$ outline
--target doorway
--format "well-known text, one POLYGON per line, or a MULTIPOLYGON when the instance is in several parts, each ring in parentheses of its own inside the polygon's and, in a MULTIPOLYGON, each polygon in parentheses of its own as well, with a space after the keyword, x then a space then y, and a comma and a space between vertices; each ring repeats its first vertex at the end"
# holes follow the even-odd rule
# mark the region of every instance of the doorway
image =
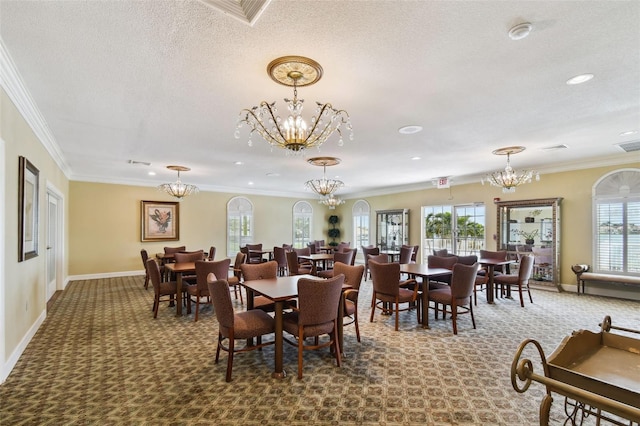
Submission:
POLYGON ((46 227, 47 232, 46 237, 46 300, 50 300, 57 290, 62 290, 61 280, 60 279, 61 275, 62 241, 62 196, 52 187, 47 184, 47 204, 46 227))

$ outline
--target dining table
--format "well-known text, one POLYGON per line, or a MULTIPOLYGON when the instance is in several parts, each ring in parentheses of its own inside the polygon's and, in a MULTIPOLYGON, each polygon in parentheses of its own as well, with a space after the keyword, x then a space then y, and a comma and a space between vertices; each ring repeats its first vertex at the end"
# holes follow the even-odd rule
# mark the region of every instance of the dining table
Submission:
MULTIPOLYGON (((286 373, 283 367, 283 348, 284 344, 283 329, 283 313, 285 301, 292 299, 298 296, 298 281, 302 278, 317 280, 320 278, 307 274, 301 275, 287 276, 268 279, 254 280, 249 280, 241 283, 245 288, 247 292, 247 310, 253 309, 253 299, 256 294, 261 295, 274 302, 275 308, 275 344, 274 371, 271 377, 278 378, 282 378, 286 377, 286 373)), ((338 309, 337 325, 338 331, 338 342, 340 347, 340 351, 343 352, 343 304, 341 297, 338 309)), ((343 284, 343 291, 353 287, 349 285, 343 284)))
POLYGON ((422 327, 429 330, 428 317, 428 301, 429 279, 433 277, 451 275, 453 271, 445 268, 431 268, 426 264, 417 264, 412 263, 408 264, 400 264, 400 272, 407 274, 411 277, 419 276, 423 279, 422 286, 422 327))
POLYGON ((298 259, 306 260, 312 262, 312 275, 317 275, 317 264, 322 261, 323 269, 326 270, 327 268, 327 261, 333 261, 334 257, 333 253, 315 253, 317 254, 303 255, 298 255, 298 259))
POLYGON ((485 258, 479 258, 478 261, 482 266, 486 266, 488 278, 487 285, 486 295, 487 303, 492 304, 494 303, 494 275, 495 267, 505 265, 508 267, 510 264, 515 263, 515 260, 509 259, 485 258))
POLYGON ((191 274, 195 273, 195 262, 183 262, 181 263, 168 263, 164 265, 166 274, 175 273, 176 277, 177 286, 176 303, 176 316, 182 316, 182 288, 183 274, 191 274))

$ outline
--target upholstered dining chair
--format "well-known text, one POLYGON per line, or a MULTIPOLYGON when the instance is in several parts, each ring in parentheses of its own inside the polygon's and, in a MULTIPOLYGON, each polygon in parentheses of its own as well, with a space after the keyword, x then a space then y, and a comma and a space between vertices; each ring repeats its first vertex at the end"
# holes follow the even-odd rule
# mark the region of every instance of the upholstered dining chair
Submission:
POLYGON ((273 251, 274 256, 274 260, 278 263, 278 276, 287 276, 287 267, 286 250, 282 247, 274 246, 273 251))
MULTIPOLYGON (((438 318, 439 304, 443 304, 443 317, 446 317, 447 312, 451 314, 454 335, 457 335, 457 316, 464 313, 470 313, 474 330, 476 327, 473 311, 472 295, 475 285, 479 264, 467 265, 456 263, 453 268, 453 272, 451 278, 451 283, 450 287, 433 290, 428 292, 428 300, 435 302, 435 317, 438 318), (447 310, 447 306, 450 306, 450 310, 447 310)), ((424 307, 426 315, 428 313, 428 307, 424 307)))
MULTIPOLYGON (((443 256, 429 255, 427 258, 427 264, 429 268, 443 268, 447 269, 452 270, 454 265, 458 262, 458 256, 443 256)), ((449 285, 451 281, 451 275, 441 276, 435 277, 429 280, 429 288, 430 290, 443 287, 449 285)))
POLYGON ((509 288, 513 287, 517 287, 518 289, 521 307, 524 307, 523 288, 525 288, 529 296, 530 302, 533 303, 532 297, 529 286, 529 281, 533 273, 534 261, 534 257, 531 255, 523 255, 520 260, 519 270, 517 274, 502 274, 494 277, 494 284, 502 290, 504 286, 509 288))
MULTIPOLYGON (((174 254, 174 259, 176 263, 194 262, 205 258, 204 250, 197 250, 199 251, 183 252, 178 252, 174 254)), ((195 274, 193 275, 183 275, 182 280, 187 283, 191 285, 196 285, 196 278, 195 274)))
MULTIPOLYGON (((179 246, 177 247, 164 247, 164 249, 163 249, 165 254, 170 254, 172 255, 179 252, 183 252, 186 251, 186 246, 179 246)), ((173 262, 173 260, 165 260, 165 262, 173 262)))
POLYGON ((381 250, 377 247, 369 246, 361 246, 361 247, 363 251, 364 262, 365 272, 364 271, 365 279, 366 282, 367 278, 367 277, 371 277, 371 275, 369 271, 368 263, 369 259, 368 256, 371 255, 379 255, 381 250))
MULTIPOLYGON (((276 261, 271 261, 267 262, 263 262, 258 264, 244 263, 240 267, 244 281, 249 281, 276 278, 278 265, 276 261)), ((273 301, 263 296, 259 295, 254 297, 253 302, 254 309, 260 309, 267 312, 273 312, 275 309, 275 305, 273 301)))
POLYGON ((350 249, 350 242, 340 242, 337 247, 336 250, 336 252, 342 252, 346 250, 346 249, 350 249))
POLYGON ((307 274, 311 274, 312 270, 312 265, 308 264, 300 264, 298 261, 298 254, 296 250, 286 253, 287 265, 288 272, 290 276, 297 275, 307 274))
POLYGON ((418 286, 415 279, 401 281, 400 276, 400 263, 380 263, 370 258, 369 265, 371 272, 373 284, 373 292, 372 297, 370 322, 373 322, 374 315, 376 309, 380 309, 385 313, 395 313, 395 330, 398 331, 399 327, 399 312, 409 310, 415 308, 417 302, 417 313, 418 323, 420 320, 420 306, 418 296, 418 286), (399 306, 404 303, 407 303, 407 307, 402 309, 399 306), (411 285, 412 289, 408 289, 411 285))
POLYGON ((298 282, 298 308, 291 312, 285 314, 283 318, 283 330, 295 337, 295 342, 285 338, 285 342, 298 347, 298 379, 302 379, 303 373, 303 350, 315 350, 331 346, 338 366, 341 367, 341 351, 338 340, 337 318, 344 280, 344 275, 338 275, 329 279, 317 279, 301 278, 298 282), (324 343, 315 338, 313 344, 305 345, 305 339, 309 337, 317 337, 329 334, 329 340, 324 343))
POLYGON ((195 261, 196 285, 188 285, 187 289, 188 299, 187 312, 191 313, 191 302, 195 301, 196 304, 195 309, 194 322, 198 321, 200 306, 203 298, 206 298, 206 304, 211 304, 211 299, 207 284, 207 278, 210 273, 213 273, 216 278, 223 279, 227 278, 230 263, 230 259, 224 259, 219 261, 207 261, 201 260, 195 261))
POLYGON ((348 322, 344 322, 342 326, 347 325, 354 324, 356 333, 357 341, 360 342, 360 334, 358 320, 358 300, 359 290, 364 271, 364 265, 353 266, 339 262, 335 262, 333 271, 336 276, 341 274, 345 276, 344 283, 352 287, 343 292, 344 314, 344 318, 349 318, 348 322))
MULTIPOLYGON (((148 272, 146 263, 149 258, 148 253, 145 249, 141 249, 141 251, 140 251, 143 264, 143 266, 145 273, 144 288, 148 290, 149 278, 149 272, 148 272)), ((164 276, 164 266, 159 266, 160 270, 161 277, 164 276)))
MULTIPOLYGON (((478 274, 476 277, 473 293, 474 305, 477 306, 477 295, 478 291, 486 291, 486 287, 488 282, 488 278, 486 275, 482 275, 478 274)), ((458 260, 457 264, 458 263, 466 265, 471 265, 475 264, 478 260, 478 256, 474 255, 467 255, 465 256, 457 256, 458 260)))
POLYGON ((261 263, 263 262, 263 258, 262 253, 251 253, 252 250, 258 251, 262 251, 263 246, 262 243, 258 243, 260 244, 246 244, 248 258, 247 259, 247 263, 251 263, 252 264, 257 263, 261 263))
POLYGON ((312 242, 307 244, 307 248, 309 249, 311 255, 312 254, 317 254, 318 252, 316 245, 314 242, 312 242))
MULTIPOLYGON (((169 281, 161 282, 160 267, 154 259, 148 259, 146 266, 154 291, 154 300, 152 308, 154 315, 156 319, 160 302, 171 302, 175 301, 177 290, 177 281, 169 281)), ((186 292, 187 288, 187 284, 183 284, 182 291, 186 292)), ((182 303, 182 301, 178 301, 175 303, 182 303)))
MULTIPOLYGON (((339 262, 344 263, 342 264, 350 265, 352 260, 353 252, 349 250, 350 251, 344 252, 335 252, 333 256, 334 257, 333 262, 334 265, 339 262)), ((332 266, 326 270, 320 271, 316 274, 320 277, 325 278, 330 278, 334 276, 334 271, 332 266)))
POLYGON ((367 257, 369 261, 373 260, 379 263, 390 263, 389 261, 389 257, 387 254, 381 253, 383 254, 372 255, 368 255, 367 257))
POLYGON ((400 250, 399 263, 402 264, 407 264, 411 263, 411 259, 413 254, 413 246, 402 246, 400 250))
POLYGON ((235 298, 238 299, 238 294, 242 305, 243 304, 242 289, 240 285, 242 274, 241 265, 245 263, 246 256, 243 252, 238 252, 235 258, 233 268, 232 275, 227 278, 228 283, 230 287, 234 289, 235 298))
POLYGON ((229 383, 232 379, 233 358, 236 353, 249 351, 261 348, 268 345, 274 344, 274 341, 262 342, 262 336, 274 333, 275 329, 275 320, 262 310, 252 310, 235 313, 231 300, 229 285, 226 280, 216 280, 214 275, 210 274, 207 279, 208 290, 211 295, 218 324, 218 339, 216 351, 215 363, 218 363, 221 349, 228 353, 227 367, 225 380, 229 383), (252 342, 255 337, 257 345, 246 346, 235 348, 235 340, 248 340, 252 342), (228 340, 227 346, 224 345, 224 339, 228 340))
POLYGON ((211 246, 209 250, 208 257, 206 258, 210 261, 213 261, 215 258, 216 251, 216 247, 215 246, 211 246))
POLYGON ((357 254, 358 249, 356 248, 349 248, 351 249, 344 250, 342 251, 346 251, 348 250, 352 252, 352 255, 350 265, 353 266, 354 266, 357 254))

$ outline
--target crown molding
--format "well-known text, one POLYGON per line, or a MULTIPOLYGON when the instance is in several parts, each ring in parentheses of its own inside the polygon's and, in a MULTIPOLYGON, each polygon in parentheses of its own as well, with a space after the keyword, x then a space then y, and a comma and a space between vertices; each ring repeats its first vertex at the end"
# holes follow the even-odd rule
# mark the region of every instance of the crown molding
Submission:
POLYGON ((0 84, 41 143, 67 178, 71 176, 71 170, 66 162, 62 153, 50 129, 32 98, 23 81, 1 37, 0 38, 0 84))

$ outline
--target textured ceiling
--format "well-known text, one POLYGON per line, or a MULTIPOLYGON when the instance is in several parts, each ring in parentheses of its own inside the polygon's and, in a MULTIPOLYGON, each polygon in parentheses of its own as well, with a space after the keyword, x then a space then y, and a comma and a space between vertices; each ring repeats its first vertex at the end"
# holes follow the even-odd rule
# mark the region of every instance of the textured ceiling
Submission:
POLYGON ((284 112, 283 98, 293 96, 290 89, 273 82, 266 73, 267 63, 282 55, 303 55, 317 60, 325 71, 318 84, 298 90, 308 109, 318 100, 349 111, 356 138, 339 147, 334 137, 318 153, 342 158, 341 164, 326 170, 346 182, 342 195, 367 195, 402 188, 431 187, 432 179, 447 175, 455 183, 478 181, 485 172, 505 167, 505 158, 492 155, 492 150, 509 145, 526 145, 526 151, 511 157, 514 168, 535 168, 543 172, 640 160, 640 151, 626 153, 616 145, 640 139, 640 133, 620 136, 621 132, 640 129, 640 1, 479 1, 270 1, 252 26, 207 4, 216 1, 0 1, 0 37, 59 149, 71 179, 152 185, 175 180, 175 173, 164 168, 172 163, 192 167, 181 179, 205 189, 247 193, 311 195, 304 187, 305 180, 322 177, 322 169, 272 149, 256 137, 249 148, 246 126, 240 141, 233 137, 239 111, 263 101, 276 101, 284 112), (515 42, 506 35, 513 25, 528 21, 534 25, 529 37, 515 42), (569 86, 564 81, 583 72, 596 77, 583 85, 569 86), (412 136, 397 133, 405 125, 421 125, 425 130, 412 136), (129 160, 149 162, 150 166, 128 164, 129 160), (567 149, 545 150, 564 143, 567 149))

